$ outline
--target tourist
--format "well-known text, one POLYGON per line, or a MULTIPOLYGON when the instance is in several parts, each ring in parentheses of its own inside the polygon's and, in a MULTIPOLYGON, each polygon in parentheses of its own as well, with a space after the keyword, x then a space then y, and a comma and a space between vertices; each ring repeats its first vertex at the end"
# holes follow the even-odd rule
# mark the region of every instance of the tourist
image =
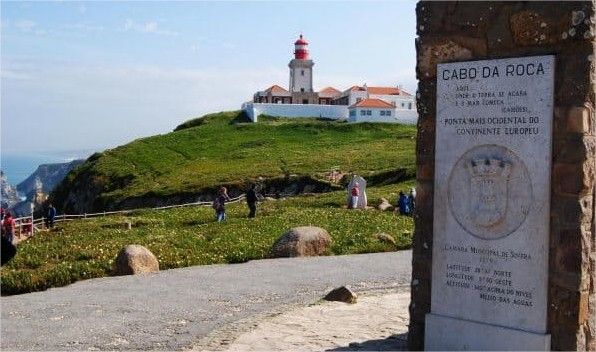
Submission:
POLYGON ((256 192, 257 187, 256 185, 252 185, 246 194, 247 206, 248 204, 249 209, 249 213, 248 217, 253 219, 256 215, 256 204, 258 200, 257 190, 256 192))
POLYGON ((1 266, 3 266, 7 263, 15 256, 17 251, 15 246, 6 237, 2 236, 1 237, 1 248, 0 253, 1 257, 1 266))
POLYGON ((358 201, 360 193, 360 190, 358 182, 355 182, 353 185, 352 189, 350 190, 351 198, 351 202, 350 207, 351 209, 355 209, 358 208, 358 201))
POLYGON ((53 228, 56 215, 56 210, 50 202, 48 209, 46 223, 46 227, 49 228, 53 228))
POLYGON ((213 208, 214 208, 217 221, 220 222, 224 221, 226 219, 225 208, 225 203, 226 201, 230 201, 230 199, 227 193, 227 189, 225 187, 221 187, 213 203, 213 208))
POLYGON ((10 243, 13 243, 13 240, 15 231, 15 227, 16 223, 10 212, 5 212, 5 216, 2 222, 2 236, 6 238, 10 243))
POLYGON ((405 195, 403 191, 400 191, 399 194, 398 202, 397 207, 398 205, 399 213, 402 215, 409 215, 410 211, 410 205, 408 199, 409 198, 405 195))
POLYGON ((416 192, 415 188, 411 188, 410 193, 408 196, 409 210, 409 214, 407 215, 411 215, 414 213, 415 207, 415 202, 416 192))

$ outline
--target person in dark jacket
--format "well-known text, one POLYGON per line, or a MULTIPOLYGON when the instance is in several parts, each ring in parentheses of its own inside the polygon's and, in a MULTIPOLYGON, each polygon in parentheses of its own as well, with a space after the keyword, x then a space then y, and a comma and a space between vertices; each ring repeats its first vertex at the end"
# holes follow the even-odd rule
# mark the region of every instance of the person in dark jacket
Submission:
POLYGON ((230 199, 227 193, 227 189, 225 187, 221 187, 219 190, 218 194, 213 203, 213 207, 216 213, 216 218, 218 222, 222 222, 226 219, 225 208, 225 203, 226 201, 230 201, 230 199))
POLYGON ((0 250, 1 260, 1 266, 3 266, 11 260, 16 254, 17 250, 15 246, 5 237, 0 235, 1 239, 1 246, 0 250))
POLYGON ((46 223, 46 227, 49 228, 53 228, 56 215, 56 210, 50 202, 48 209, 46 223))
POLYGON ((252 185, 248 191, 247 190, 246 196, 247 204, 249 208, 249 213, 248 217, 253 219, 256 215, 256 204, 258 200, 257 187, 256 185, 252 185))

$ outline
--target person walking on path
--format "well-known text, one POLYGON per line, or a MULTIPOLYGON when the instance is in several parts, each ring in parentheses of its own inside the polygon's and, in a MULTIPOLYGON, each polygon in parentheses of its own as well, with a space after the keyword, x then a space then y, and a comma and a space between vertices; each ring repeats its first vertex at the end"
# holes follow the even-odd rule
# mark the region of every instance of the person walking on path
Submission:
POLYGON ((409 215, 410 211, 410 207, 408 197, 405 195, 403 191, 399 191, 398 205, 399 213, 402 215, 409 215))
POLYGON ((256 185, 252 185, 246 194, 247 206, 248 204, 249 209, 249 213, 248 217, 253 219, 256 215, 256 204, 258 200, 257 187, 256 185))
POLYGON ((2 237, 4 237, 11 243, 13 243, 13 241, 15 230, 16 222, 12 216, 11 212, 6 212, 4 218, 2 222, 2 237))
POLYGON ((217 221, 220 222, 224 221, 226 219, 225 208, 225 203, 226 201, 230 201, 230 199, 227 193, 227 189, 225 187, 221 187, 219 190, 218 194, 213 203, 213 207, 215 211, 217 221))
POLYGON ((351 209, 355 209, 358 208, 358 201, 360 193, 360 190, 358 182, 355 182, 350 192, 351 192, 351 209))
POLYGON ((50 202, 48 209, 46 223, 46 227, 49 228, 53 228, 56 215, 56 210, 50 202))

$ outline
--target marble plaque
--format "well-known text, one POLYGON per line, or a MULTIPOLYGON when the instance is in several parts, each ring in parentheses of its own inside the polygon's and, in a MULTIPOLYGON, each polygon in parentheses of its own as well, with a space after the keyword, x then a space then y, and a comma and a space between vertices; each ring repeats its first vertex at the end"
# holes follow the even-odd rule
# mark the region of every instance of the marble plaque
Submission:
POLYGON ((482 345, 482 334, 498 334, 506 339, 507 331, 512 331, 511 346, 499 345, 500 349, 543 349, 550 341, 546 333, 549 221, 554 71, 554 55, 462 62, 437 65, 437 102, 435 162, 434 218, 431 313, 427 318, 426 341, 428 347, 440 349, 492 349, 490 345, 482 345), (460 328, 462 335, 448 341, 449 325, 460 328), (456 319, 461 325, 435 323, 456 319))

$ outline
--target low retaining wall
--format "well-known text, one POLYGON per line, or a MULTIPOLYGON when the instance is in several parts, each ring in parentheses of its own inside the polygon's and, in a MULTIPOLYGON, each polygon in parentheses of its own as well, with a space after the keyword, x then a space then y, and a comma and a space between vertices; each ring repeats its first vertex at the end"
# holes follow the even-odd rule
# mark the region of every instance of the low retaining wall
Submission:
POLYGON ((242 109, 253 122, 257 122, 258 116, 262 114, 273 116, 285 117, 289 118, 304 117, 326 118, 333 119, 346 119, 348 116, 348 110, 346 105, 329 105, 307 104, 279 104, 257 103, 249 103, 243 103, 242 109))

